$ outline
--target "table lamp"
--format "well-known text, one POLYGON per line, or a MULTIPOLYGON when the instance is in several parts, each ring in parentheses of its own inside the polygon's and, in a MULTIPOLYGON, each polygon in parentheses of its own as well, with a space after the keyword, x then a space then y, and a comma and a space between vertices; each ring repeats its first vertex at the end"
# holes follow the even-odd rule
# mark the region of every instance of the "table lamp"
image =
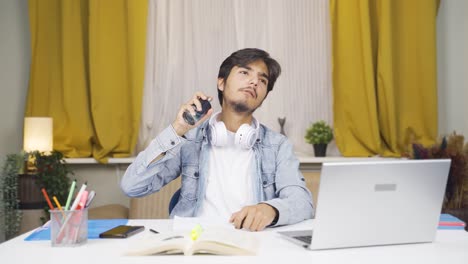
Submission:
POLYGON ((23 145, 24 151, 29 152, 35 151, 46 152, 51 152, 53 149, 53 119, 50 117, 25 117, 24 124, 24 140, 23 145))
MULTIPOLYGON (((50 154, 53 149, 53 119, 50 117, 25 117, 24 122, 24 129, 23 148, 25 152, 29 152, 38 151, 42 152, 46 154, 50 154)), ((27 168, 28 172, 31 172, 35 170, 34 165, 34 160, 29 156, 27 168)))

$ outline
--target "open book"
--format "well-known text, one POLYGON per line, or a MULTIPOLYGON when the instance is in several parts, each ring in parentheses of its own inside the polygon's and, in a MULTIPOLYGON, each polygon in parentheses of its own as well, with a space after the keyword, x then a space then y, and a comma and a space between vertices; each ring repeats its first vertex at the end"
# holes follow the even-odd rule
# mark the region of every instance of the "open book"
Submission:
POLYGON ((166 254, 182 254, 186 255, 201 254, 232 255, 255 255, 258 248, 258 239, 255 234, 247 231, 239 230, 217 229, 211 229, 202 231, 196 240, 192 240, 189 233, 176 232, 168 234, 155 234, 153 239, 142 240, 134 246, 126 255, 136 256, 166 254))

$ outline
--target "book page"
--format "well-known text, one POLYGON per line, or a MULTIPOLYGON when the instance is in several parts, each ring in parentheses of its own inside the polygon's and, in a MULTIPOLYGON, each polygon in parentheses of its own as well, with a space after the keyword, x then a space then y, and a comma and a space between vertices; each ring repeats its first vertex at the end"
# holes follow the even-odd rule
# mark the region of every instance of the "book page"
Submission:
POLYGON ((258 233, 255 233, 244 230, 239 230, 232 228, 210 228, 206 229, 202 227, 199 236, 194 240, 192 240, 190 231, 176 232, 171 232, 163 234, 157 234, 153 237, 137 241, 133 244, 125 255, 132 256, 158 255, 163 254, 182 254, 186 255, 201 254, 232 255, 256 255, 259 245, 258 233))
POLYGON ((129 250, 125 255, 132 256, 157 255, 158 254, 181 254, 188 248, 190 248, 192 243, 193 243, 189 237, 179 233, 171 233, 169 234, 158 234, 151 238, 140 240, 131 246, 129 250))
POLYGON ((203 231, 200 236, 186 252, 187 255, 195 254, 199 253, 204 254, 233 255, 256 255, 259 245, 259 240, 257 236, 258 234, 243 230, 228 229, 220 228, 211 228, 203 231))

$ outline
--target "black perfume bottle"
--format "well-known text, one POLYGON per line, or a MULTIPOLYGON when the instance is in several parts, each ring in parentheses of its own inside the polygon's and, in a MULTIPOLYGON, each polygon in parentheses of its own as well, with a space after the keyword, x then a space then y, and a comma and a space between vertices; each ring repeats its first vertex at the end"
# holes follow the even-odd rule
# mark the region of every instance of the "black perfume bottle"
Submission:
MULTIPOLYGON (((195 115, 192 115, 188 110, 184 111, 183 116, 184 119, 188 124, 193 125, 198 121, 211 109, 211 105, 209 101, 210 100, 206 100, 200 99, 201 107, 202 105, 202 110, 200 111, 195 111, 195 115)), ((192 105, 195 110, 196 108, 196 107, 193 103, 192 105)))

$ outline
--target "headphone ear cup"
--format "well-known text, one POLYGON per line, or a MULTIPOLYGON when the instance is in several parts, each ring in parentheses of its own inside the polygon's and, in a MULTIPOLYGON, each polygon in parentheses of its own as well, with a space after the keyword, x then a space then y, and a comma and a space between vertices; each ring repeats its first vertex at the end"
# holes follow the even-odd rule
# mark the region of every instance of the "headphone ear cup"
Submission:
POLYGON ((244 124, 240 126, 235 135, 235 144, 240 145, 243 149, 248 149, 252 148, 255 143, 256 138, 257 140, 257 134, 256 136, 257 131, 251 126, 247 124, 244 124))
POLYGON ((223 122, 217 122, 213 124, 210 124, 210 131, 209 135, 210 137, 210 141, 213 146, 225 146, 227 143, 227 130, 223 122))

